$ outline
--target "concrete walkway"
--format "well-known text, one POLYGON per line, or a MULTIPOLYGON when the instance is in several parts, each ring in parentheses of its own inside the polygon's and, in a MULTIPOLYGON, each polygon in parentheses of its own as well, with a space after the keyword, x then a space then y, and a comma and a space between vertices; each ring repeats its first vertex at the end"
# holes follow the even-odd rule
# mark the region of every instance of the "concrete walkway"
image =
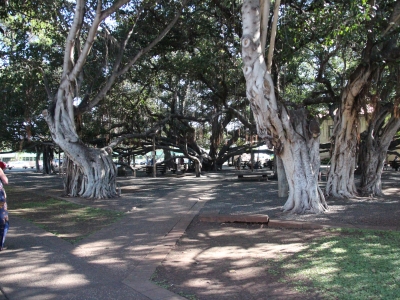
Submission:
MULTIPOLYGON (((18 300, 25 299, 108 299, 185 299, 149 281, 156 268, 165 258, 207 199, 207 189, 211 188, 212 182, 202 182, 194 184, 183 184, 158 198, 149 205, 141 208, 134 207, 123 219, 91 235, 75 246, 23 220, 11 215, 11 227, 6 241, 8 249, 0 253, 1 289, 0 299, 18 300)), ((133 197, 122 195, 119 201, 129 202, 125 197, 133 197)), ((144 179, 134 179, 136 183, 144 179)), ((153 179, 155 185, 158 179, 153 179)))
MULTIPOLYGON (((122 196, 116 199, 91 201, 86 199, 72 198, 67 200, 97 207, 113 209, 127 212, 124 218, 87 237, 78 243, 73 245, 15 216, 10 212, 11 227, 6 242, 7 249, 0 253, 0 300, 49 299, 122 299, 133 299, 137 300, 152 299, 184 299, 184 298, 154 284, 149 279, 183 234, 195 215, 201 211, 200 220, 211 222, 232 222, 244 217, 247 221, 265 222, 265 214, 273 218, 269 222, 269 227, 302 228, 321 228, 327 226, 352 227, 365 227, 366 221, 370 225, 376 224, 374 213, 392 213, 390 224, 382 224, 384 229, 400 230, 400 222, 397 222, 399 177, 398 173, 387 173, 385 178, 386 194, 394 195, 390 201, 351 200, 330 202, 331 212, 323 215, 309 216, 283 216, 279 214, 282 200, 276 197, 277 182, 246 182, 246 189, 237 178, 237 172, 233 172, 199 178, 193 176, 180 178, 163 176, 159 178, 117 178, 123 190, 122 196), (282 219, 285 217, 296 217, 296 219, 282 219), (343 214, 344 209, 350 213, 343 214), (311 223, 303 222, 312 219, 311 223)), ((55 197, 60 197, 61 183, 60 178, 35 174, 15 174, 9 173, 10 184, 23 187, 29 193, 47 193, 55 197)), ((369 226, 374 229, 380 229, 380 226, 369 226)), ((381 217, 377 220, 384 222, 381 217)))

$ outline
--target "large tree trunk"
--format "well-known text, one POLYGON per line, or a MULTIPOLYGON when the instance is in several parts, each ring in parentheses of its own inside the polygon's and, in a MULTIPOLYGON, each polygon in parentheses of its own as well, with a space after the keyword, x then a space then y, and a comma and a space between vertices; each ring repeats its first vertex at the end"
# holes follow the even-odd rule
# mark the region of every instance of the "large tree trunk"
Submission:
POLYGON ((354 111, 351 113, 342 113, 338 112, 339 115, 336 121, 335 140, 333 144, 333 148, 328 178, 325 190, 325 194, 328 196, 340 197, 354 197, 357 193, 354 181, 354 174, 356 163, 356 156, 359 131, 359 127, 358 112, 354 111))
POLYGON ((246 79, 246 91, 257 126, 258 135, 275 148, 277 155, 282 159, 289 186, 289 196, 283 208, 284 211, 301 214, 306 213, 321 213, 328 209, 324 196, 318 185, 318 176, 320 163, 319 156, 319 127, 314 120, 307 120, 307 114, 303 109, 292 113, 288 112, 284 106, 278 105, 275 95, 273 82, 265 62, 262 43, 261 19, 269 15, 260 9, 260 2, 256 0, 245 0, 242 9, 243 26, 242 49, 242 56, 244 64, 243 72, 246 79))
POLYGON ((297 213, 319 213, 325 211, 327 207, 323 193, 318 184, 318 179, 320 163, 319 150, 319 141, 318 139, 306 141, 300 138, 293 141, 288 141, 280 155, 284 165, 285 173, 286 173, 289 187, 289 196, 283 208, 284 211, 289 211, 297 213))
POLYGON ((63 101, 72 97, 70 83, 67 77, 63 79, 58 94, 54 112, 52 116, 45 110, 43 114, 49 126, 54 142, 64 150, 66 161, 66 171, 64 175, 64 182, 65 194, 74 197, 96 198, 98 199, 109 198, 117 196, 115 179, 116 177, 116 168, 110 156, 111 149, 105 148, 101 149, 93 148, 89 148, 81 142, 75 130, 72 103, 71 101, 63 101))
POLYGON ((380 147, 374 147, 368 148, 367 144, 371 144, 367 141, 361 145, 360 150, 360 158, 361 181, 359 191, 360 195, 367 196, 383 196, 381 181, 381 177, 384 163, 386 156, 386 152, 380 147))
POLYGON ((355 70, 350 78, 348 85, 344 89, 341 99, 341 106, 335 117, 334 137, 334 141, 330 167, 325 192, 326 196, 332 196, 342 198, 349 198, 357 195, 354 179, 354 174, 356 163, 356 156, 358 144, 359 133, 359 124, 360 92, 366 84, 370 77, 372 70, 370 66, 361 63, 360 66, 355 70))
POLYGON ((76 143, 71 148, 69 144, 69 151, 74 151, 73 156, 68 152, 64 152, 67 154, 66 158, 63 162, 63 167, 67 169, 64 175, 64 185, 65 191, 69 196, 74 197, 96 198, 98 199, 114 197, 118 195, 116 189, 116 169, 115 165, 112 161, 110 155, 103 149, 88 148, 80 143, 76 143))
MULTIPOLYGON (((370 196, 383 196, 381 181, 381 177, 384 164, 386 157, 387 151, 393 138, 400 126, 400 114, 398 109, 394 109, 394 105, 390 103, 380 108, 376 108, 373 116, 369 123, 368 129, 362 140, 360 151, 360 157, 361 181, 359 190, 361 195, 370 196)), ((398 106, 399 98, 395 102, 395 106, 398 106)))

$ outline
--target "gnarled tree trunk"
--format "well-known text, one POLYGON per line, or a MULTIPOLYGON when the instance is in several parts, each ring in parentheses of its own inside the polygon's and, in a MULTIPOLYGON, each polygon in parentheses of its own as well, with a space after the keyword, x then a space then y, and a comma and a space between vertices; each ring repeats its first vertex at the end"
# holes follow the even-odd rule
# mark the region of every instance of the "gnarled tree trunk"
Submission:
POLYGON ((356 158, 359 129, 358 111, 352 110, 353 111, 342 112, 344 113, 338 112, 335 123, 336 125, 334 132, 335 132, 335 140, 333 144, 333 148, 328 178, 325 190, 325 194, 329 196, 340 197, 351 197, 356 195, 357 193, 354 181, 354 174, 356 163, 356 158))
POLYGON ((115 181, 117 172, 115 165, 112 161, 110 156, 105 149, 98 149, 88 148, 78 144, 73 147, 76 152, 74 156, 69 153, 63 163, 63 167, 66 168, 63 179, 64 179, 64 187, 69 196, 75 197, 79 196, 87 198, 108 198, 117 196, 116 185, 115 181), (78 157, 77 163, 70 157, 78 157))
MULTIPOLYGON (((85 13, 93 13, 86 10, 85 5, 88 5, 85 0, 77 0, 73 20, 66 42, 63 65, 63 71, 59 88, 55 97, 49 94, 49 98, 53 99, 52 109, 43 111, 43 115, 49 127, 54 142, 62 148, 66 155, 65 192, 71 196, 78 196, 90 198, 110 198, 117 195, 115 182, 116 174, 116 168, 110 156, 111 148, 96 149, 87 147, 79 138, 74 122, 76 116, 89 111, 99 104, 109 91, 117 79, 128 71, 141 57, 147 53, 160 41, 164 38, 181 16, 183 10, 179 9, 172 19, 160 33, 145 47, 138 50, 136 54, 129 53, 124 55, 127 45, 131 42, 132 30, 128 31, 124 40, 120 41, 112 70, 99 91, 90 101, 82 101, 80 107, 74 107, 73 102, 76 97, 80 97, 79 93, 84 76, 82 69, 95 41, 100 24, 109 16, 129 2, 133 5, 138 5, 138 11, 142 10, 140 2, 136 3, 128 0, 120 0, 107 5, 98 0, 94 15, 86 19, 85 13), (85 22, 86 30, 82 32, 83 21, 92 20, 91 24, 85 22), (83 41, 82 45, 77 43, 83 41)), ((182 5, 186 6, 186 0, 182 0, 182 5)))
MULTIPOLYGON (((308 120, 305 110, 299 110, 291 113, 283 106, 278 104, 275 95, 273 82, 265 61, 263 40, 265 37, 266 27, 261 28, 261 24, 269 24, 264 19, 268 17, 269 9, 269 0, 260 7, 260 0, 246 0, 243 4, 242 11, 243 25, 242 48, 242 57, 244 64, 243 72, 246 79, 246 91, 257 126, 258 135, 275 148, 277 155, 282 159, 289 186, 289 196, 283 208, 284 211, 301 214, 306 213, 321 213, 328 209, 324 196, 318 185, 318 176, 320 164, 319 151, 319 126, 314 119, 308 120)), ((273 20, 276 21, 278 16, 277 9, 273 20)), ((270 43, 272 48, 274 43, 270 43)))
MULTIPOLYGON (((359 135, 359 122, 358 115, 362 99, 367 90, 372 79, 372 74, 379 69, 382 71, 389 62, 397 63, 396 61, 399 57, 399 53, 397 45, 398 35, 391 31, 393 26, 400 21, 400 2, 397 2, 392 8, 388 5, 388 9, 392 9, 391 15, 388 23, 388 27, 381 33, 379 44, 375 36, 368 34, 366 42, 362 54, 362 59, 358 66, 353 72, 349 78, 348 83, 343 90, 341 97, 341 107, 335 118, 334 136, 335 140, 331 161, 331 167, 329 171, 325 194, 329 196, 344 198, 352 197, 357 195, 354 180, 354 174, 356 163, 356 157, 359 135)), ((377 29, 369 27, 373 22, 368 22, 366 25, 366 31, 371 32, 377 29)), ((383 11, 375 15, 385 15, 383 11)), ((375 169, 373 166, 371 170, 375 169)), ((384 24, 384 22, 378 22, 384 24)))
POLYGON ((393 138, 400 126, 400 115, 398 105, 399 107, 400 97, 393 103, 396 105, 389 103, 379 108, 377 107, 371 120, 370 120, 368 129, 362 141, 360 149, 360 156, 361 181, 359 189, 360 194, 367 196, 383 196, 381 181, 382 172, 387 151, 393 138))
POLYGON ((328 178, 325 190, 325 195, 343 198, 349 198, 357 195, 354 179, 354 174, 356 163, 356 154, 358 150, 359 124, 360 94, 361 91, 369 79, 372 72, 372 66, 361 64, 353 73, 347 85, 344 89, 341 98, 341 106, 335 117, 334 138, 333 148, 331 160, 331 166, 328 174, 328 178))
POLYGON ((360 165, 361 173, 361 182, 359 190, 360 195, 367 196, 383 196, 381 181, 381 177, 385 159, 386 157, 386 152, 380 147, 373 142, 374 146, 368 149, 369 145, 371 146, 371 141, 364 141, 365 144, 360 146, 360 152, 361 160, 360 158, 361 167, 360 165))

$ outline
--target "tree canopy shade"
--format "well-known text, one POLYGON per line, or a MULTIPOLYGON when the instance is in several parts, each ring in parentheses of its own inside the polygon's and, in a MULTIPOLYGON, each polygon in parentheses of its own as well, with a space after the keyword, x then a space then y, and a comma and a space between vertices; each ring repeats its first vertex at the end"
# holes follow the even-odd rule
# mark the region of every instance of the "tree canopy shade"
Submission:
MULTIPOLYGON (((73 104, 74 121, 78 137, 84 144, 99 147, 110 145, 122 155, 143 154, 152 149, 152 127, 161 131, 155 138, 160 147, 178 146, 183 150, 188 142, 188 153, 203 158, 204 167, 214 169, 232 156, 243 151, 242 147, 227 151, 225 124, 240 119, 249 127, 253 127, 241 112, 246 106, 243 96, 243 79, 238 76, 239 71, 237 67, 240 63, 237 28, 240 22, 238 6, 230 4, 227 9, 218 2, 208 1, 189 8, 178 21, 177 28, 170 32, 167 39, 161 40, 148 54, 148 60, 139 60, 116 80, 105 96, 96 104, 95 92, 101 90, 109 78, 120 49, 118 42, 129 32, 127 26, 135 26, 131 38, 135 43, 129 42, 122 60, 126 61, 139 45, 146 46, 157 35, 148 34, 158 28, 160 32, 170 16, 175 14, 174 7, 165 2, 163 8, 152 7, 150 1, 141 13, 134 16, 132 7, 117 10, 113 20, 103 23, 89 53, 82 71, 75 82, 73 104), (202 152, 201 147, 211 149, 211 156, 202 152), (217 49, 214 54, 211 48, 217 49)), ((11 6, 9 16, 5 21, 7 32, 6 71, 16 75, 16 70, 40 86, 34 98, 39 104, 32 113, 36 119, 43 121, 38 112, 54 100, 54 94, 61 77, 64 41, 73 18, 74 4, 69 2, 44 2, 39 14, 34 11, 35 4, 28 1, 21 5, 11 6), (25 72, 21 61, 28 65, 32 72, 25 72), (48 97, 49 102, 42 101, 48 97), (48 19, 53 25, 47 24, 48 19)), ((231 133, 230 146, 241 136, 237 132, 246 132, 237 126, 231 133)), ((17 105, 16 98, 25 99, 24 95, 7 97, 8 105, 17 105)), ((9 81, 7 86, 12 90, 14 85, 9 81)), ((86 36, 86 23, 81 37, 86 36)), ((17 82, 21 79, 14 75, 17 82)))

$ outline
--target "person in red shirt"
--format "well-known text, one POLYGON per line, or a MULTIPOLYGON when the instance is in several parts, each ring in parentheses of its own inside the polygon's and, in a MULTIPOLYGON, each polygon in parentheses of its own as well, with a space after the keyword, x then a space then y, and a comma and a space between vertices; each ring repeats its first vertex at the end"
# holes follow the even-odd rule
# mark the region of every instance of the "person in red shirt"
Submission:
POLYGON ((7 201, 6 193, 3 186, 4 184, 8 184, 8 179, 3 170, 6 168, 6 164, 4 162, 0 161, 0 251, 2 251, 4 247, 4 244, 5 240, 9 227, 9 223, 7 205, 7 201))

